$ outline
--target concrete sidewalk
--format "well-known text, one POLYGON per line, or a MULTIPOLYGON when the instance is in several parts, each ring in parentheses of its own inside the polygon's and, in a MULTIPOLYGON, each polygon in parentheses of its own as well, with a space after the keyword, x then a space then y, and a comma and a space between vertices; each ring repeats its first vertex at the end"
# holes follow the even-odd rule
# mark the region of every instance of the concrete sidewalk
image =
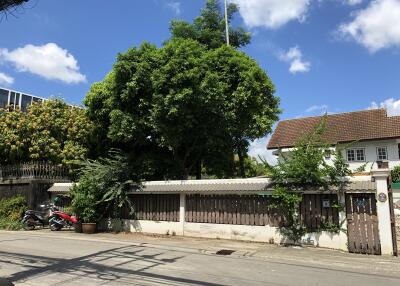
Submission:
POLYGON ((270 244, 217 239, 210 239, 174 236, 169 236, 134 233, 99 233, 88 235, 67 230, 58 232, 54 232, 44 229, 24 233, 51 238, 66 238, 74 240, 80 240, 98 242, 120 243, 125 244, 127 243, 150 248, 161 249, 190 253, 198 253, 202 254, 215 255, 222 250, 227 250, 232 253, 228 256, 235 257, 239 257, 263 260, 282 260, 286 262, 296 262, 301 261, 305 263, 338 267, 344 270, 347 268, 356 269, 368 269, 373 273, 398 273, 400 275, 400 257, 367 255, 353 254, 337 250, 311 247, 295 247, 291 246, 287 247, 270 244), (384 267, 384 265, 390 265, 390 267, 384 267))
POLYGON ((217 286, 222 285, 268 285, 287 286, 332 285, 337 286, 359 284, 366 286, 384 285, 389 286, 400 286, 400 259, 391 257, 368 256, 358 255, 323 249, 283 247, 265 244, 234 241, 176 237, 152 236, 137 234, 114 234, 104 233, 92 235, 79 234, 67 231, 56 232, 42 231, 8 232, 0 231, 0 276, 7 277, 18 286, 49 285, 195 285, 217 286), (223 256, 215 254, 221 250, 229 250, 234 251, 231 255, 223 256))

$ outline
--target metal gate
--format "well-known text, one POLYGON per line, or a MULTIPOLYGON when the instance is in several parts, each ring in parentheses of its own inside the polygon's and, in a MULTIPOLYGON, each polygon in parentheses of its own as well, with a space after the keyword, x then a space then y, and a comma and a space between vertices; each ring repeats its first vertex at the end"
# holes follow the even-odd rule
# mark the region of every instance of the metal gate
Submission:
POLYGON ((380 255, 381 253, 381 247, 379 237, 378 222, 375 193, 350 193, 346 195, 346 209, 348 229, 348 244, 349 252, 356 253, 380 255))

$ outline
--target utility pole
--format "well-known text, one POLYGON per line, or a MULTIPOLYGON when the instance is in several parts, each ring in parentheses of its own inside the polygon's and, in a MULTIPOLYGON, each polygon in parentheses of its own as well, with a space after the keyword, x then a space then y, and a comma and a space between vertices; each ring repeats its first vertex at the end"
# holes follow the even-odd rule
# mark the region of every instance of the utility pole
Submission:
POLYGON ((228 14, 228 9, 227 0, 224 0, 225 4, 225 16, 226 32, 226 38, 227 46, 231 45, 230 44, 229 37, 229 31, 228 14))

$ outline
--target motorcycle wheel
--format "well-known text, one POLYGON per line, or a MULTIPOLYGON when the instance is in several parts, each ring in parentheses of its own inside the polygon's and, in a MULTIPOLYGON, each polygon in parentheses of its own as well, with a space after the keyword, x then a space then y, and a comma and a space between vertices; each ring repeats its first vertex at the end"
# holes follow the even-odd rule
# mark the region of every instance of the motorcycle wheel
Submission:
POLYGON ((53 231, 60 231, 62 227, 61 225, 54 223, 50 225, 50 230, 53 231))
POLYGON ((23 226, 24 230, 34 230, 35 228, 35 223, 32 219, 28 219, 28 220, 23 221, 23 226))

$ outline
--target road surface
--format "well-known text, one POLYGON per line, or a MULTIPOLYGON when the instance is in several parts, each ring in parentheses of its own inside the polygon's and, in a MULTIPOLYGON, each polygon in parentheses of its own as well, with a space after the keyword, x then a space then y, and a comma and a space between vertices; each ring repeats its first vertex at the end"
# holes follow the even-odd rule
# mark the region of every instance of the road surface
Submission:
MULTIPOLYGON (((189 244, 190 240, 179 240, 174 244, 155 239, 149 243, 146 239, 126 240, 79 235, 64 235, 63 232, 47 234, 43 232, 6 232, 0 231, 0 277, 7 277, 17 285, 188 285, 280 285, 310 286, 315 285, 353 285, 372 286, 383 285, 387 286, 400 285, 400 259, 342 254, 332 251, 320 251, 287 249, 271 246, 254 246, 258 249, 250 256, 241 256, 235 255, 221 256, 199 249, 204 247, 201 241, 189 244), (192 245, 199 245, 198 249, 192 245)), ((222 240, 219 245, 230 245, 222 240)))

